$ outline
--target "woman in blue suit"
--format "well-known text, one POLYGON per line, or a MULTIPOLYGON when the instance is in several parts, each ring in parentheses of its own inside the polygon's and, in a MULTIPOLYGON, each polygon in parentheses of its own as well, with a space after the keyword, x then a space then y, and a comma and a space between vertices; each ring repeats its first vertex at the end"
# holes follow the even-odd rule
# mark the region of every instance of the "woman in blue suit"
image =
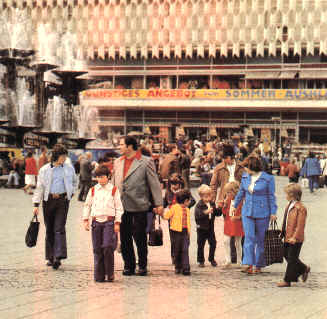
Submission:
POLYGON ((322 172, 321 173, 321 168, 319 160, 316 158, 314 153, 310 152, 308 157, 305 161, 300 173, 301 176, 304 177, 308 178, 310 191, 312 194, 314 191, 314 189, 318 189, 318 179, 322 172))
POLYGON ((255 157, 248 157, 248 172, 243 174, 239 191, 234 200, 234 209, 236 209, 244 199, 244 203, 242 209, 242 220, 245 237, 243 248, 243 264, 248 266, 241 271, 251 274, 257 274, 261 272, 261 268, 265 266, 264 249, 264 243, 265 233, 269 226, 270 220, 276 220, 276 214, 277 208, 275 194, 275 184, 274 177, 262 171, 261 161, 255 157))

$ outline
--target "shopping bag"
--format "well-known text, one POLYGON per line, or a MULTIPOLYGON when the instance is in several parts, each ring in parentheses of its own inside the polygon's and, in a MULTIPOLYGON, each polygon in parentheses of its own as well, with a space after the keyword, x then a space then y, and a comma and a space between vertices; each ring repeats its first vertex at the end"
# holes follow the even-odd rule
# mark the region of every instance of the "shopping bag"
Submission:
POLYGON ((37 215, 34 215, 31 221, 25 236, 25 242, 27 247, 32 247, 36 246, 39 229, 39 224, 40 224, 38 220, 37 215))
POLYGON ((283 242, 281 238, 281 230, 278 229, 277 222, 276 221, 272 222, 271 222, 269 227, 265 234, 264 245, 264 252, 266 264, 267 266, 276 263, 283 263, 283 255, 284 247, 283 242))
POLYGON ((157 229, 156 230, 155 223, 154 224, 154 228, 150 231, 149 235, 149 239, 148 244, 150 246, 162 246, 163 244, 163 234, 162 229, 160 223, 160 215, 159 217, 159 225, 157 229))

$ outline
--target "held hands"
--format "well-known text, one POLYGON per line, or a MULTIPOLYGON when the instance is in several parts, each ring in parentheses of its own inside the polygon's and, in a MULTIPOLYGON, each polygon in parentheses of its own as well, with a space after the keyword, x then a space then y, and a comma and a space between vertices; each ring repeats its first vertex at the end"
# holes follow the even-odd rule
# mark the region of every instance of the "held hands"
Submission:
POLYGON ((159 206, 153 209, 153 211, 154 213, 159 215, 162 216, 164 211, 163 206, 159 206))
POLYGON ((39 211, 39 208, 38 207, 34 207, 33 210, 33 215, 38 215, 39 211))
POLYGON ((89 220, 85 220, 83 221, 84 227, 84 228, 87 232, 88 231, 90 230, 89 221, 89 220))
POLYGON ((291 244, 295 244, 296 242, 296 238, 292 238, 294 237, 291 238, 287 241, 291 244))

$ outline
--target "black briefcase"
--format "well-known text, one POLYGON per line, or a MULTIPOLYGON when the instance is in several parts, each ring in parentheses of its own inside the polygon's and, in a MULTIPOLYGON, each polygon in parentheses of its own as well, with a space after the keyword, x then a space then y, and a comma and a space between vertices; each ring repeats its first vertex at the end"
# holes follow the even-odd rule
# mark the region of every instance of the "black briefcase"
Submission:
POLYGON ((159 217, 159 225, 157 229, 155 227, 151 230, 149 234, 149 238, 148 245, 151 246, 162 246, 163 244, 163 234, 160 223, 160 215, 159 217))
POLYGON ((25 242, 27 247, 32 247, 36 246, 38 236, 39 228, 39 224, 40 224, 38 220, 37 215, 34 215, 31 221, 25 236, 25 242))

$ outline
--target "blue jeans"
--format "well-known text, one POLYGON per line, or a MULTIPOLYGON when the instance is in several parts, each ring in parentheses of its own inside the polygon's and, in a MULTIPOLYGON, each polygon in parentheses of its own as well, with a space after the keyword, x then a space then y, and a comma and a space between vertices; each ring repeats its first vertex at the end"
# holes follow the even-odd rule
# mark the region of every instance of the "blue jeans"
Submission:
POLYGON ((255 218, 244 216, 242 216, 242 220, 245 237, 243 249, 243 259, 242 263, 246 265, 253 265, 260 268, 266 266, 264 254, 264 243, 265 233, 269 226, 270 217, 264 218, 255 218))
POLYGON ((308 176, 309 186, 310 191, 311 193, 315 190, 313 189, 318 189, 318 176, 316 175, 312 176, 308 176))

